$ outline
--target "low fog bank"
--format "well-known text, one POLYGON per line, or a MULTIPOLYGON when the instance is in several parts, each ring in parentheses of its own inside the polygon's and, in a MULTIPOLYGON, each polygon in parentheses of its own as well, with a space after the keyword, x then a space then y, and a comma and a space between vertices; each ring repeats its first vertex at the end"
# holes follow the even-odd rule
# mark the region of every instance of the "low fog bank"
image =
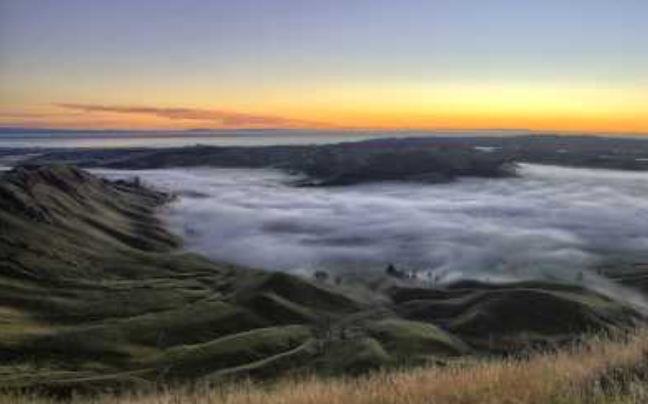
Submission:
POLYGON ((168 222, 185 238, 188 248, 216 259, 256 267, 307 273, 319 269, 330 271, 383 270, 390 262, 400 269, 418 272, 421 278, 442 283, 461 278, 501 281, 538 278, 571 281, 605 282, 587 269, 597 267, 605 257, 616 256, 643 258, 648 250, 648 173, 644 173, 521 165, 519 178, 499 179, 465 179, 449 184, 436 185, 387 183, 331 188, 295 188, 288 185, 293 178, 283 173, 267 170, 217 169, 177 169, 125 172, 100 171, 109 176, 139 176, 147 183, 179 193, 181 197, 167 210, 168 222))

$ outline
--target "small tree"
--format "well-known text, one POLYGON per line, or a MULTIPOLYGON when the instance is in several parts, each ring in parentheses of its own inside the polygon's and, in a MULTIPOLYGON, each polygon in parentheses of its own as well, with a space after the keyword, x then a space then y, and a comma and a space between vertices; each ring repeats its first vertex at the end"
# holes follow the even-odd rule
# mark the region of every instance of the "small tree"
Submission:
POLYGON ((406 278, 407 277, 407 273, 403 271, 397 269, 394 265, 390 263, 387 268, 385 273, 389 276, 394 277, 400 279, 406 278))
POLYGON ((327 272, 323 271, 316 271, 314 274, 315 281, 316 280, 320 282, 327 282, 329 277, 329 275, 327 272))

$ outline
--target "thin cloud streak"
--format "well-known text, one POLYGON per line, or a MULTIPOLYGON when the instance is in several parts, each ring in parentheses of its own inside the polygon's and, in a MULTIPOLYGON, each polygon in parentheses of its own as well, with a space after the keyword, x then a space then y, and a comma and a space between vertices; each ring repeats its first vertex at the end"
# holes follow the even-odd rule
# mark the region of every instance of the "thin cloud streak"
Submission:
POLYGON ((217 110, 193 108, 171 107, 162 108, 160 107, 109 105, 73 103, 57 103, 56 106, 67 109, 89 113, 109 113, 143 115, 147 115, 172 120, 207 121, 215 123, 228 127, 260 126, 269 127, 284 127, 315 126, 319 127, 332 126, 319 122, 305 121, 277 116, 244 113, 233 111, 217 110))

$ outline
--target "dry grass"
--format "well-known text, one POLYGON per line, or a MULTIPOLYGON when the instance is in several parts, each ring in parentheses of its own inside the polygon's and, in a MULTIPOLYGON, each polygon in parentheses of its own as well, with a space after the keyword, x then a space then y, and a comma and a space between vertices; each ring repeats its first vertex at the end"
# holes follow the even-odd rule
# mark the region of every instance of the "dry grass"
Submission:
MULTIPOLYGON (((312 404, 334 403, 377 404, 397 403, 404 404, 474 404, 552 403, 557 404, 578 403, 583 404, 612 403, 648 403, 648 385, 644 379, 648 349, 648 330, 640 330, 628 338, 598 339, 553 353, 539 353, 526 360, 476 360, 456 363, 450 366, 381 373, 357 379, 330 379, 286 380, 270 386, 260 386, 249 382, 222 388, 199 388, 192 391, 175 390, 116 397, 85 398, 74 400, 75 404, 87 403, 98 404, 312 404)), ((49 400, 36 397, 0 397, 1 404, 52 404, 49 400)))

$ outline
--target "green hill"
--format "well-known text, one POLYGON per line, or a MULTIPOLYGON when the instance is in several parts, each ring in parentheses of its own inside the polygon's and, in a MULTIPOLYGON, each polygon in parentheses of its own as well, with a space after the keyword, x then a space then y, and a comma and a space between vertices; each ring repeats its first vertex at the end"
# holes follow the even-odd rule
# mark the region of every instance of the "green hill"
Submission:
POLYGON ((458 356, 515 353, 533 346, 573 341, 584 333, 629 326, 642 319, 640 314, 618 302, 581 288, 539 283, 492 286, 474 283, 451 289, 426 289, 391 280, 375 290, 369 286, 335 285, 276 272, 264 272, 213 261, 182 251, 181 241, 167 231, 154 212, 172 196, 142 187, 138 182, 109 182, 73 167, 23 167, 0 175, 0 387, 43 388, 61 392, 145 385, 150 383, 202 380, 218 381, 240 377, 268 378, 291 373, 317 372, 327 374, 358 373, 377 368, 445 361, 458 356))

